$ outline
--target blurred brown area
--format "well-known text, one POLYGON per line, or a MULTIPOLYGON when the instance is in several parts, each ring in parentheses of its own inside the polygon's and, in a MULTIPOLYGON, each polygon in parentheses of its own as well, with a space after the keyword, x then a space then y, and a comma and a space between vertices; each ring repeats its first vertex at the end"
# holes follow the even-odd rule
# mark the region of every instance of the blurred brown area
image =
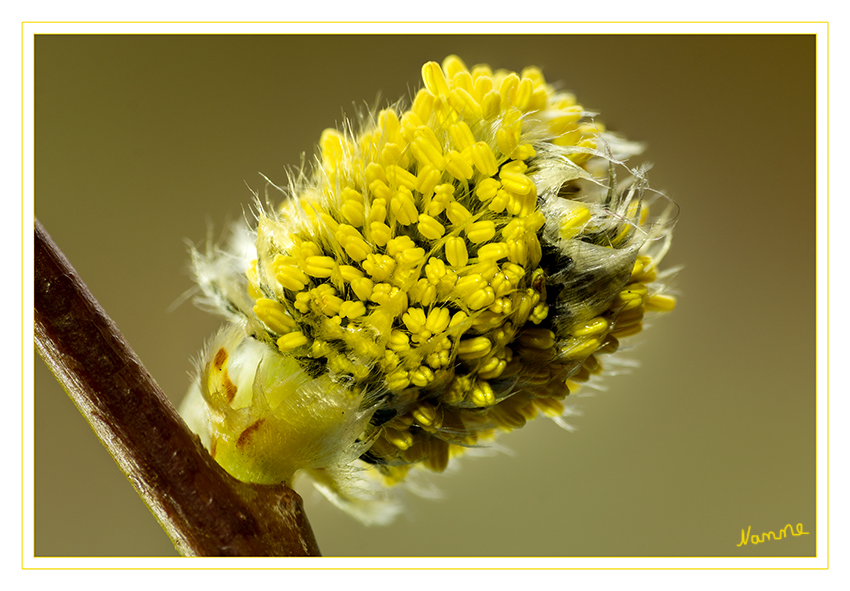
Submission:
MULTIPOLYGON (((641 363, 632 373, 605 379, 607 390, 574 397, 573 433, 542 418, 498 440, 512 453, 461 460, 458 473, 432 478, 444 495, 439 501, 408 496, 408 512, 390 527, 364 528, 307 488, 302 493, 323 554, 341 556, 810 556, 815 554, 815 44, 814 36, 485 36, 199 36, 38 35, 35 42, 35 214, 73 264, 167 394, 178 404, 188 387, 193 359, 220 321, 185 302, 170 310, 191 287, 186 240, 202 245, 211 223, 215 237, 249 212, 253 190, 265 190, 263 174, 279 185, 286 182, 286 169, 312 157, 320 132, 362 109, 406 97, 420 85, 420 65, 456 52, 469 66, 481 62, 515 70, 538 64, 549 81, 559 81, 613 130, 646 143, 651 185, 674 198, 681 207, 674 245, 664 265, 685 265, 674 283, 681 298, 676 312, 656 319, 624 355, 641 363), (800 522, 811 535, 737 548, 742 528, 761 532, 800 522)), ((170 542, 39 358, 35 362, 35 554, 43 556, 173 556, 170 542)))

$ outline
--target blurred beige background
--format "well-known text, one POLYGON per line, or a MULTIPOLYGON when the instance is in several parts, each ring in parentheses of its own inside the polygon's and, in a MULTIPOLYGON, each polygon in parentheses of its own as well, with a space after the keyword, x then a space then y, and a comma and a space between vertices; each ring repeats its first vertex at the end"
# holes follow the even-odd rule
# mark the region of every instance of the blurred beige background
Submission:
MULTIPOLYGON (((676 284, 682 297, 675 313, 657 319, 627 356, 642 363, 635 372, 606 379, 607 391, 573 399, 582 416, 570 420, 577 430, 571 433, 542 418, 500 440, 513 454, 462 461, 458 473, 434 479, 445 494, 443 500, 410 499, 408 513, 390 527, 364 528, 307 488, 307 511, 324 554, 342 556, 688 556, 814 555, 815 549, 815 42, 810 36, 57 36, 36 37, 35 212, 172 400, 178 402, 188 387, 192 359, 220 322, 186 303, 167 311, 191 287, 185 238, 200 244, 211 222, 217 230, 240 218, 263 174, 280 184, 305 150, 310 156, 321 131, 365 104, 385 104, 420 86, 420 65, 456 52, 467 62, 517 69, 536 63, 551 81, 560 81, 614 130, 647 143, 651 184, 674 198, 682 209, 667 266, 685 264, 676 284), (742 527, 761 532, 801 522, 812 535, 739 548, 742 527)), ((172 545, 40 359, 35 360, 35 554, 49 556, 174 556, 172 545)))

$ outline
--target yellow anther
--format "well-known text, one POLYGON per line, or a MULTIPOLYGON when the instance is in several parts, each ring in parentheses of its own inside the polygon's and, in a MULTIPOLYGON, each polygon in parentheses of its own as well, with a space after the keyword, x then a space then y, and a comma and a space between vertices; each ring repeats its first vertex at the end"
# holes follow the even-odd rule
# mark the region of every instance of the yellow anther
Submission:
POLYGON ((514 219, 503 227, 501 233, 503 238, 507 240, 515 240, 521 236, 525 231, 524 221, 520 219, 514 219))
POLYGON ((448 268, 445 275, 439 281, 436 287, 441 298, 447 298, 452 291, 457 281, 458 276, 456 272, 450 268, 448 268))
POLYGON ((440 171, 445 169, 446 165, 445 159, 442 152, 442 148, 433 131, 428 126, 421 126, 416 131, 414 135, 414 141, 409 145, 412 152, 417 161, 424 166, 430 166, 435 169, 440 171))
POLYGON ((389 442, 403 452, 412 446, 414 441, 412 436, 409 431, 401 431, 394 429, 386 428, 383 435, 389 442))
POLYGON ((425 306, 433 304, 437 296, 437 287, 429 283, 427 279, 423 278, 420 278, 409 292, 411 302, 417 302, 425 306))
POLYGON ((529 328, 520 333, 518 340, 519 344, 528 348, 544 350, 553 347, 555 342, 555 335, 551 330, 540 328, 529 328))
POLYGON ((442 351, 432 353, 427 356, 426 361, 431 368, 436 369, 447 367, 451 363, 450 351, 446 350, 440 350, 442 351))
POLYGON ((446 258, 450 265, 456 268, 464 267, 468 261, 468 254, 465 242, 462 238, 456 237, 449 237, 444 245, 446 258))
MULTIPOLYGON (((414 420, 422 426, 429 427, 434 427, 438 426, 438 411, 433 405, 427 402, 422 402, 411 413, 414 420)), ((433 379, 433 374, 428 370, 431 375, 431 379, 433 379)), ((419 368, 423 370, 428 368, 419 368)))
POLYGON ((425 255, 425 249, 418 247, 405 249, 396 255, 396 259, 401 265, 405 265, 409 267, 412 265, 419 265, 420 263, 424 263, 425 255))
POLYGON ((500 188, 493 199, 488 204, 488 209, 494 213, 500 213, 505 210, 510 200, 510 193, 500 188))
POLYGON ((625 302, 627 303, 635 300, 639 300, 646 296, 647 290, 646 285, 639 283, 629 285, 622 291, 618 294, 618 298, 621 302, 625 302))
MULTIPOLYGON (((576 164, 581 164, 585 162, 593 156, 592 152, 585 152, 583 151, 570 154, 568 158, 576 164)), ((577 147, 589 150, 596 150, 597 146, 596 140, 592 138, 585 138, 578 141, 577 147)))
POLYGON ((409 386, 410 382, 408 375, 408 371, 400 369, 397 369, 387 374, 386 379, 387 388, 391 391, 396 392, 403 390, 409 386))
POLYGON ((474 83, 471 74, 466 69, 461 71, 458 71, 447 77, 450 82, 450 86, 453 92, 457 90, 462 90, 470 94, 474 92, 474 83))
POLYGON ((537 111, 545 109, 547 106, 549 101, 549 97, 547 89, 543 87, 535 87, 532 93, 532 96, 527 107, 527 111, 537 111))
POLYGON ((419 214, 419 223, 417 227, 420 234, 430 240, 436 240, 442 237, 445 232, 445 227, 439 222, 431 216, 424 214, 419 214))
POLYGON ((368 188, 372 195, 374 200, 380 199, 388 202, 392 194, 389 187, 385 181, 380 179, 377 179, 368 184, 368 188))
POLYGON ((478 244, 492 239, 495 235, 495 225, 493 220, 484 220, 470 224, 466 229, 466 234, 470 242, 478 244))
POLYGON ((426 315, 423 309, 416 307, 411 307, 406 311, 402 317, 402 321, 409 331, 413 334, 420 333, 426 322, 426 315))
POLYGON ((511 95, 515 92, 514 87, 519 84, 520 80, 517 74, 512 72, 503 78, 499 88, 499 92, 502 98, 502 104, 503 108, 511 105, 511 95))
POLYGON ((527 66, 521 71, 520 75, 523 79, 527 78, 531 80, 535 88, 541 87, 546 84, 545 78, 542 72, 538 67, 534 66, 527 66))
POLYGON ((646 262, 644 257, 638 257, 635 262, 632 270, 630 278, 633 279, 641 275, 644 269, 646 262))
POLYGON ((432 192, 439 182, 441 178, 441 172, 430 165, 422 166, 418 173, 416 183, 416 190, 422 194, 427 195, 432 192))
POLYGON ((388 183, 392 186, 403 187, 410 191, 416 190, 417 185, 417 178, 414 174, 399 166, 395 165, 389 165, 386 169, 388 183))
POLYGON ((461 204, 456 201, 452 201, 446 208, 446 214, 447 216, 454 226, 461 226, 471 218, 471 213, 461 204))
POLYGON ((343 317, 352 318, 357 318, 364 315, 366 311, 365 305, 360 301, 343 301, 339 309, 339 315, 343 317))
POLYGON ((519 282, 525 275, 525 269, 519 265, 510 262, 502 263, 501 269, 511 284, 512 287, 516 287, 519 282))
POLYGON ((520 132, 508 127, 502 127, 497 130, 496 137, 497 146, 504 155, 509 156, 512 154, 519 144, 520 132))
POLYGON ((485 119, 493 119, 498 115, 501 109, 501 98, 499 94, 496 90, 490 90, 479 100, 482 108, 482 117, 485 119))
POLYGON ((379 246, 385 246, 392 237, 392 231, 389 226, 382 222, 370 222, 371 237, 372 241, 379 246))
POLYGON ((524 162, 520 161, 514 161, 504 165, 500 170, 499 174, 503 187, 508 191, 520 195, 526 195, 533 189, 534 185, 530 178, 523 174, 527 168, 524 162))
POLYGON ((343 302, 343 300, 336 296, 336 290, 328 284, 322 284, 310 291, 310 295, 317 308, 324 314, 328 316, 332 316, 338 313, 343 302))
POLYGON ((573 105, 567 106, 560 110, 558 115, 549 122, 551 132, 555 135, 561 135, 569 131, 574 128, 574 124, 583 116, 583 107, 580 105, 573 105))
POLYGON ((466 323, 469 317, 465 312, 459 311, 453 315, 448 328, 452 328, 456 327, 461 326, 466 323))
POLYGON ((334 129, 325 129, 321 135, 319 143, 322 154, 322 158, 325 164, 329 166, 331 170, 335 170, 343 166, 343 159, 348 147, 348 143, 343 134, 334 129))
POLYGON ((486 176, 490 177, 494 175, 498 172, 498 165, 494 154, 491 148, 486 142, 480 141, 473 145, 471 154, 473 163, 480 172, 486 176))
POLYGON ((585 357, 596 351, 600 344, 598 338, 584 337, 583 338, 571 339, 559 350, 559 358, 567 361, 580 359, 585 357))
POLYGON ((591 212, 586 206, 578 204, 574 207, 564 211, 563 216, 560 220, 559 225, 559 230, 561 238, 566 239, 574 238, 591 219, 591 212))
POLYGON ((336 238, 348 255, 353 259, 358 262, 366 258, 372 251, 370 245, 364 240, 362 236, 353 226, 345 224, 340 224, 336 232, 336 238))
POLYGON ((275 270, 275 278, 280 285, 286 289, 297 292, 303 289, 310 281, 306 274, 298 268, 293 265, 274 264, 273 267, 275 270))
POLYGON ((317 340, 312 343, 310 350, 310 354, 313 358, 317 358, 326 357, 334 352, 333 348, 325 341, 317 340))
POLYGON ((449 129, 449 133, 458 152, 461 152, 465 149, 474 145, 475 143, 475 138, 467 123, 460 121, 451 126, 449 129))
POLYGON ((390 141, 396 141, 396 137, 400 132, 401 125, 397 115, 394 109, 389 108, 381 110, 378 114, 378 124, 379 128, 383 129, 390 141))
POLYGON ((661 294, 657 294, 647 298, 645 306, 648 311, 668 312, 674 309, 676 304, 676 298, 672 296, 661 294))
POLYGON ((387 346, 394 351, 400 352, 405 351, 410 349, 409 338, 406 334, 398 330, 393 330, 390 335, 387 346))
POLYGON ((485 282, 489 282, 498 273, 499 269, 497 264, 493 260, 483 259, 476 264, 467 266, 463 271, 468 274, 479 274, 485 282))
POLYGON ((422 77, 426 87, 434 96, 444 96, 448 94, 449 90, 447 82, 440 65, 432 61, 423 65, 422 70, 422 77))
POLYGON ((407 144, 390 143, 386 143, 381 151, 381 159, 385 164, 392 165, 408 162, 403 149, 407 144))
POLYGON ((477 253, 479 258, 495 261, 508 256, 510 251, 508 245, 504 242, 496 242, 487 244, 479 248, 477 253))
POLYGON ((412 194, 409 190, 404 187, 400 187, 398 191, 393 195, 393 199, 390 203, 390 208, 399 223, 406 226, 415 223, 418 219, 419 213, 412 194))
POLYGON ((481 358, 490 352, 492 345, 491 341, 485 336, 462 340, 459 342, 457 352, 459 357, 465 360, 481 358))
POLYGON ((499 180, 492 178, 487 178, 478 183, 476 187, 475 193, 479 200, 483 202, 493 199, 496 195, 501 186, 501 184, 499 180))
POLYGON ((483 108, 470 91, 470 89, 460 87, 456 87, 452 91, 448 98, 450 105, 459 113, 468 120, 473 121, 479 121, 483 116, 483 108))
POLYGON ((360 300, 365 301, 369 300, 374 288, 373 281, 364 276, 352 279, 350 283, 351 285, 351 289, 360 300))
MULTIPOLYGON (((400 121, 401 123, 401 127, 400 132, 404 141, 408 142, 412 141, 416 129, 422 125, 423 125, 423 121, 414 110, 409 110, 403 114, 400 121)), ((429 95, 433 100, 433 96, 425 89, 421 89, 414 100, 414 106, 420 94, 429 95)))
POLYGON ((452 202, 454 198, 450 192, 442 191, 437 190, 447 185, 443 184, 437 186, 430 202, 427 207, 427 214, 433 217, 440 215, 445 209, 448 204, 452 202))
POLYGON ((289 351, 307 344, 309 343, 309 339, 300 331, 294 331, 296 332, 291 332, 281 337, 277 341, 277 345, 280 351, 284 352, 289 351))
POLYGON ((483 380, 478 380, 475 386, 470 392, 470 401, 478 407, 484 407, 491 406, 496 403, 495 395, 489 383, 483 380))
POLYGON ((459 120, 459 112, 451 105, 450 100, 452 95, 450 94, 434 102, 434 116, 437 124, 441 129, 446 130, 455 122, 459 120))
POLYGON ((455 186, 451 183, 442 183, 434 187, 435 194, 443 196, 447 203, 454 199, 453 194, 454 196, 455 186))
POLYGON ((364 219, 364 203, 362 195, 354 189, 349 187, 344 189, 341 194, 341 202, 340 211, 342 215, 352 226, 357 227, 362 226, 364 219))
POLYGON ((448 326, 451 319, 451 314, 448 308, 436 307, 429 311, 425 325, 426 330, 434 334, 442 333, 448 326))
POLYGON ((574 328, 570 331, 573 336, 582 337, 601 333, 607 330, 609 325, 608 321, 602 317, 596 317, 574 328))
POLYGON ((493 303, 489 306, 488 310, 494 313, 501 315, 509 315, 512 310, 512 303, 510 299, 505 297, 501 298, 497 297, 496 298, 493 303))
POLYGON ((369 218, 370 222, 383 222, 386 220, 387 208, 387 200, 383 198, 377 198, 372 201, 369 213, 369 218))
POLYGON ((549 306, 545 302, 541 302, 536 305, 532 311, 529 320, 535 324, 540 324, 548 315, 549 310, 549 306))
POLYGON ((442 67, 449 80, 453 79, 457 75, 463 73, 469 74, 466 66, 462 60, 456 55, 449 55, 443 60, 442 67))
POLYGON ((508 257, 510 262, 531 267, 534 265, 529 265, 529 254, 528 247, 525 241, 521 240, 508 240, 508 246, 509 252, 508 257))
POLYGON ((305 260, 304 270, 308 275, 319 278, 326 278, 331 276, 336 263, 334 258, 327 256, 308 256, 305 260))
POLYGON ((384 167, 376 162, 371 162, 365 167, 364 174, 367 186, 371 184, 378 179, 386 185, 387 183, 387 176, 384 167))
POLYGON ((531 99, 533 90, 533 81, 527 78, 523 78, 512 90, 511 97, 511 101, 514 106, 519 109, 525 111, 527 108, 531 99))
POLYGON ((527 160, 536 156, 536 151, 531 144, 523 144, 516 147, 510 155, 511 158, 518 161, 522 161, 527 160))
POLYGON ((638 256, 632 272, 631 282, 651 283, 657 278, 657 270, 654 263, 650 257, 646 256, 638 256), (638 270, 638 265, 640 265, 640 270, 638 270))
MULTIPOLYGON (((413 385, 420 387, 424 387, 434 381, 434 372, 428 367, 423 365, 410 373, 410 380, 413 385)), ((414 411, 414 418, 419 419, 416 411, 414 411)), ((422 423, 421 419, 419 422, 422 423)))
POLYGON ((391 257, 379 254, 370 254, 362 264, 363 269, 376 281, 382 282, 390 278, 395 270, 396 266, 396 261, 391 257))
POLYGON ((489 286, 478 290, 469 296, 467 303, 470 309, 475 310, 481 309, 489 306, 495 302, 495 294, 493 289, 489 286))
POLYGON ((440 259, 431 257, 429 260, 425 268, 425 273, 428 280, 431 284, 436 285, 446 276, 447 269, 444 262, 440 259))
POLYGON ((469 297, 473 293, 487 286, 487 282, 480 274, 474 273, 476 274, 470 274, 458 279, 454 287, 454 295, 460 298, 465 299, 469 297))
POLYGON ((257 317, 273 332, 281 335, 291 332, 295 327, 295 320, 287 313, 285 308, 277 301, 265 298, 258 298, 253 309, 257 317))
POLYGON ((433 111, 433 108, 436 97, 425 88, 418 90, 412 105, 411 111, 402 118, 402 125, 403 129, 409 125, 417 123, 421 125, 429 120, 433 111), (408 114, 414 117, 408 118, 408 114), (416 118, 415 122, 412 118, 416 118), (409 121, 405 121, 406 117, 409 121))
POLYGON ((523 218, 523 223, 527 231, 536 234, 545 224, 546 218, 539 210, 528 214, 528 215, 523 218))
POLYGON ((446 155, 445 162, 445 170, 457 179, 461 181, 464 181, 472 177, 474 171, 473 170, 469 162, 457 151, 452 150, 446 155))
POLYGON ((408 249, 414 248, 417 246, 410 237, 405 235, 402 235, 394 238, 387 243, 386 248, 387 254, 394 257, 400 253, 408 249))
POLYGON ((501 298, 511 292, 517 283, 513 283, 505 272, 497 272, 490 281, 490 285, 493 289, 497 298, 501 298))
POLYGON ((491 76, 482 74, 482 70, 474 69, 471 74, 473 85, 474 95, 480 102, 487 94, 493 90, 493 80, 491 76))
POLYGON ((489 360, 486 366, 481 368, 478 373, 479 377, 486 380, 497 378, 502 375, 508 363, 503 359, 494 357, 489 360))

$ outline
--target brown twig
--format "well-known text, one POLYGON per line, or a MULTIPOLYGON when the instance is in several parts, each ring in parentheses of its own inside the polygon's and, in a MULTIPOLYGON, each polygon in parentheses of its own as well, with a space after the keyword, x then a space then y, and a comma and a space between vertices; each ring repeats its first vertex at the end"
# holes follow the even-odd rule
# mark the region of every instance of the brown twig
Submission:
POLYGON ((227 475, 214 461, 190 431, 73 268, 36 219, 35 224, 35 342, 42 357, 157 519, 181 554, 204 556, 316 556, 320 554, 298 494, 287 487, 244 484, 227 475))

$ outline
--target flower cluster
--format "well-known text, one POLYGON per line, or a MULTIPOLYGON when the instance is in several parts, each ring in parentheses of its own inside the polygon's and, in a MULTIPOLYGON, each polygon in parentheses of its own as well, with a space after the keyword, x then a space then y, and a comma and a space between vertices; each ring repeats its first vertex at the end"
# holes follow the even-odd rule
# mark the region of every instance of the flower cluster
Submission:
POLYGON ((669 244, 672 205, 648 189, 642 170, 628 171, 622 162, 641 148, 609 133, 569 94, 556 91, 535 67, 518 74, 479 66, 469 69, 454 55, 440 65, 431 61, 422 67, 423 85, 407 110, 391 106, 371 116, 358 129, 326 130, 319 141, 320 155, 316 169, 293 178, 280 207, 260 206, 256 230, 237 254, 195 255, 198 278, 207 296, 235 321, 210 344, 193 399, 185 410, 218 461, 235 476, 255 482, 290 482, 298 471, 308 472, 339 502, 350 507, 357 495, 349 488, 353 463, 391 485, 404 479, 413 466, 441 472, 453 456, 499 432, 518 428, 539 414, 561 416, 564 398, 601 369, 600 354, 616 352, 620 339, 639 332, 646 312, 671 310, 675 302, 658 279, 656 266, 669 244), (662 200, 657 217, 650 219, 650 204, 662 200), (616 178, 618 168, 629 172, 626 179, 616 178))

